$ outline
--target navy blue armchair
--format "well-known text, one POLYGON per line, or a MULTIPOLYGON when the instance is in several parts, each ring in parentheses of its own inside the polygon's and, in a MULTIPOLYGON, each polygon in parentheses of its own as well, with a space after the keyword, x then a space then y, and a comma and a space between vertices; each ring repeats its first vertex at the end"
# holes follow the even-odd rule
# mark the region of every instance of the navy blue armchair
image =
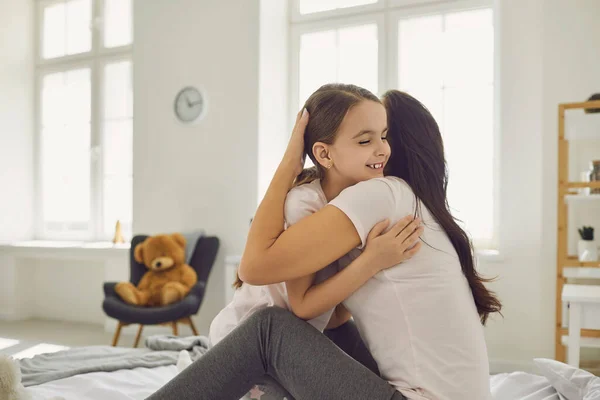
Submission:
MULTIPOLYGON (((114 336, 112 345, 117 346, 122 327, 132 324, 140 324, 134 343, 134 348, 138 345, 144 325, 171 325, 174 335, 178 335, 177 323, 188 324, 195 335, 199 335, 190 317, 198 312, 202 303, 208 278, 216 258, 219 246, 219 239, 215 237, 202 237, 198 238, 196 243, 188 243, 187 246, 195 246, 188 264, 197 272, 198 280, 187 296, 179 302, 162 307, 145 307, 135 306, 124 302, 115 291, 116 282, 104 282, 104 293, 103 310, 108 316, 118 320, 118 325, 114 336)), ((132 238, 130 253, 130 282, 136 286, 147 269, 143 264, 137 262, 134 257, 135 247, 146 239, 148 235, 137 235, 132 238)))

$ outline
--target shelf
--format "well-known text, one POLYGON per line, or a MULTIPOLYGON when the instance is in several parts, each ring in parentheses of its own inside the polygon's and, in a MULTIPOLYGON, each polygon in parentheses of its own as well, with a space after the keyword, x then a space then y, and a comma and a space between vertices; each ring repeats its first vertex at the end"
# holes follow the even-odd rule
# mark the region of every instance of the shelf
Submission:
POLYGON ((583 194, 567 194, 566 196, 565 194, 565 199, 570 202, 574 201, 578 202, 587 201, 596 201, 600 200, 600 194, 591 194, 587 195, 583 194))
POLYGON ((600 108, 600 99, 595 101, 578 102, 572 103, 563 103, 559 105, 560 108, 567 109, 579 109, 596 108, 600 108))
POLYGON ((587 279, 600 279, 600 268, 586 267, 565 267, 563 270, 563 278, 587 279))
POLYGON ((569 188, 600 188, 600 181, 595 181, 591 182, 567 182, 566 187, 569 188))
POLYGON ((600 140, 600 113, 596 113, 586 114, 581 112, 579 113, 570 113, 565 116, 565 122, 566 126, 565 131, 565 140, 600 140))
MULTIPOLYGON (((600 330, 586 329, 581 329, 581 337, 584 338, 595 338, 600 339, 600 330)), ((568 335, 568 328, 560 328, 560 333, 563 335, 568 335)))
MULTIPOLYGON (((580 348, 600 348, 600 338, 585 337, 581 337, 580 340, 580 348)), ((562 345, 568 347, 568 335, 562 335, 561 338, 562 345)))
POLYGON ((566 267, 583 267, 600 268, 600 261, 588 262, 580 262, 577 257, 569 257, 564 261, 563 262, 563 266, 566 267))
POLYGON ((590 303, 595 304, 600 304, 600 285, 591 285, 569 284, 564 284, 561 296, 562 302, 590 303))

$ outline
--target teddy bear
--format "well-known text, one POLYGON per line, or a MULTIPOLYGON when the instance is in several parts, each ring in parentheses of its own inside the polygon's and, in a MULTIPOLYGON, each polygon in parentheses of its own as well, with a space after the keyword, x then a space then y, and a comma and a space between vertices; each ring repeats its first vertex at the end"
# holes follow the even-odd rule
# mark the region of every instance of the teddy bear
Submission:
POLYGON ((149 237, 135 247, 134 252, 134 257, 136 261, 145 265, 148 270, 143 276, 136 287, 131 282, 120 282, 115 287, 116 293, 127 303, 139 306, 164 306, 181 300, 186 296, 197 281, 197 275, 194 269, 185 263, 185 252, 186 240, 180 233, 158 235, 149 237))

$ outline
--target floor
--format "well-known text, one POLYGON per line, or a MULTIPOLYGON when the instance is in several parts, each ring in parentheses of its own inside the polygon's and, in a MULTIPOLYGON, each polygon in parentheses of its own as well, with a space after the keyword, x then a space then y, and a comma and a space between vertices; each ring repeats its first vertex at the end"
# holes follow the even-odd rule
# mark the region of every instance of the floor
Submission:
MULTIPOLYGON (((105 331, 103 325, 33 319, 22 321, 0 321, 0 354, 7 354, 17 358, 30 357, 36 354, 61 350, 68 347, 95 345, 111 345, 113 334, 105 331)), ((134 341, 134 335, 122 333, 119 342, 119 346, 132 346, 134 341)))

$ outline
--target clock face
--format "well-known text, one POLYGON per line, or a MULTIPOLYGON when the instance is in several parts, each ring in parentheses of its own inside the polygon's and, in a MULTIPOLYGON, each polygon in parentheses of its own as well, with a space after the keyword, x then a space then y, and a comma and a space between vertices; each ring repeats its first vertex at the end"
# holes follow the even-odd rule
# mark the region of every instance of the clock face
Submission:
POLYGON ((200 119, 204 114, 206 107, 205 98, 199 90, 193 87, 184 87, 177 95, 175 99, 174 110, 177 117, 181 122, 188 123, 194 122, 200 119))

